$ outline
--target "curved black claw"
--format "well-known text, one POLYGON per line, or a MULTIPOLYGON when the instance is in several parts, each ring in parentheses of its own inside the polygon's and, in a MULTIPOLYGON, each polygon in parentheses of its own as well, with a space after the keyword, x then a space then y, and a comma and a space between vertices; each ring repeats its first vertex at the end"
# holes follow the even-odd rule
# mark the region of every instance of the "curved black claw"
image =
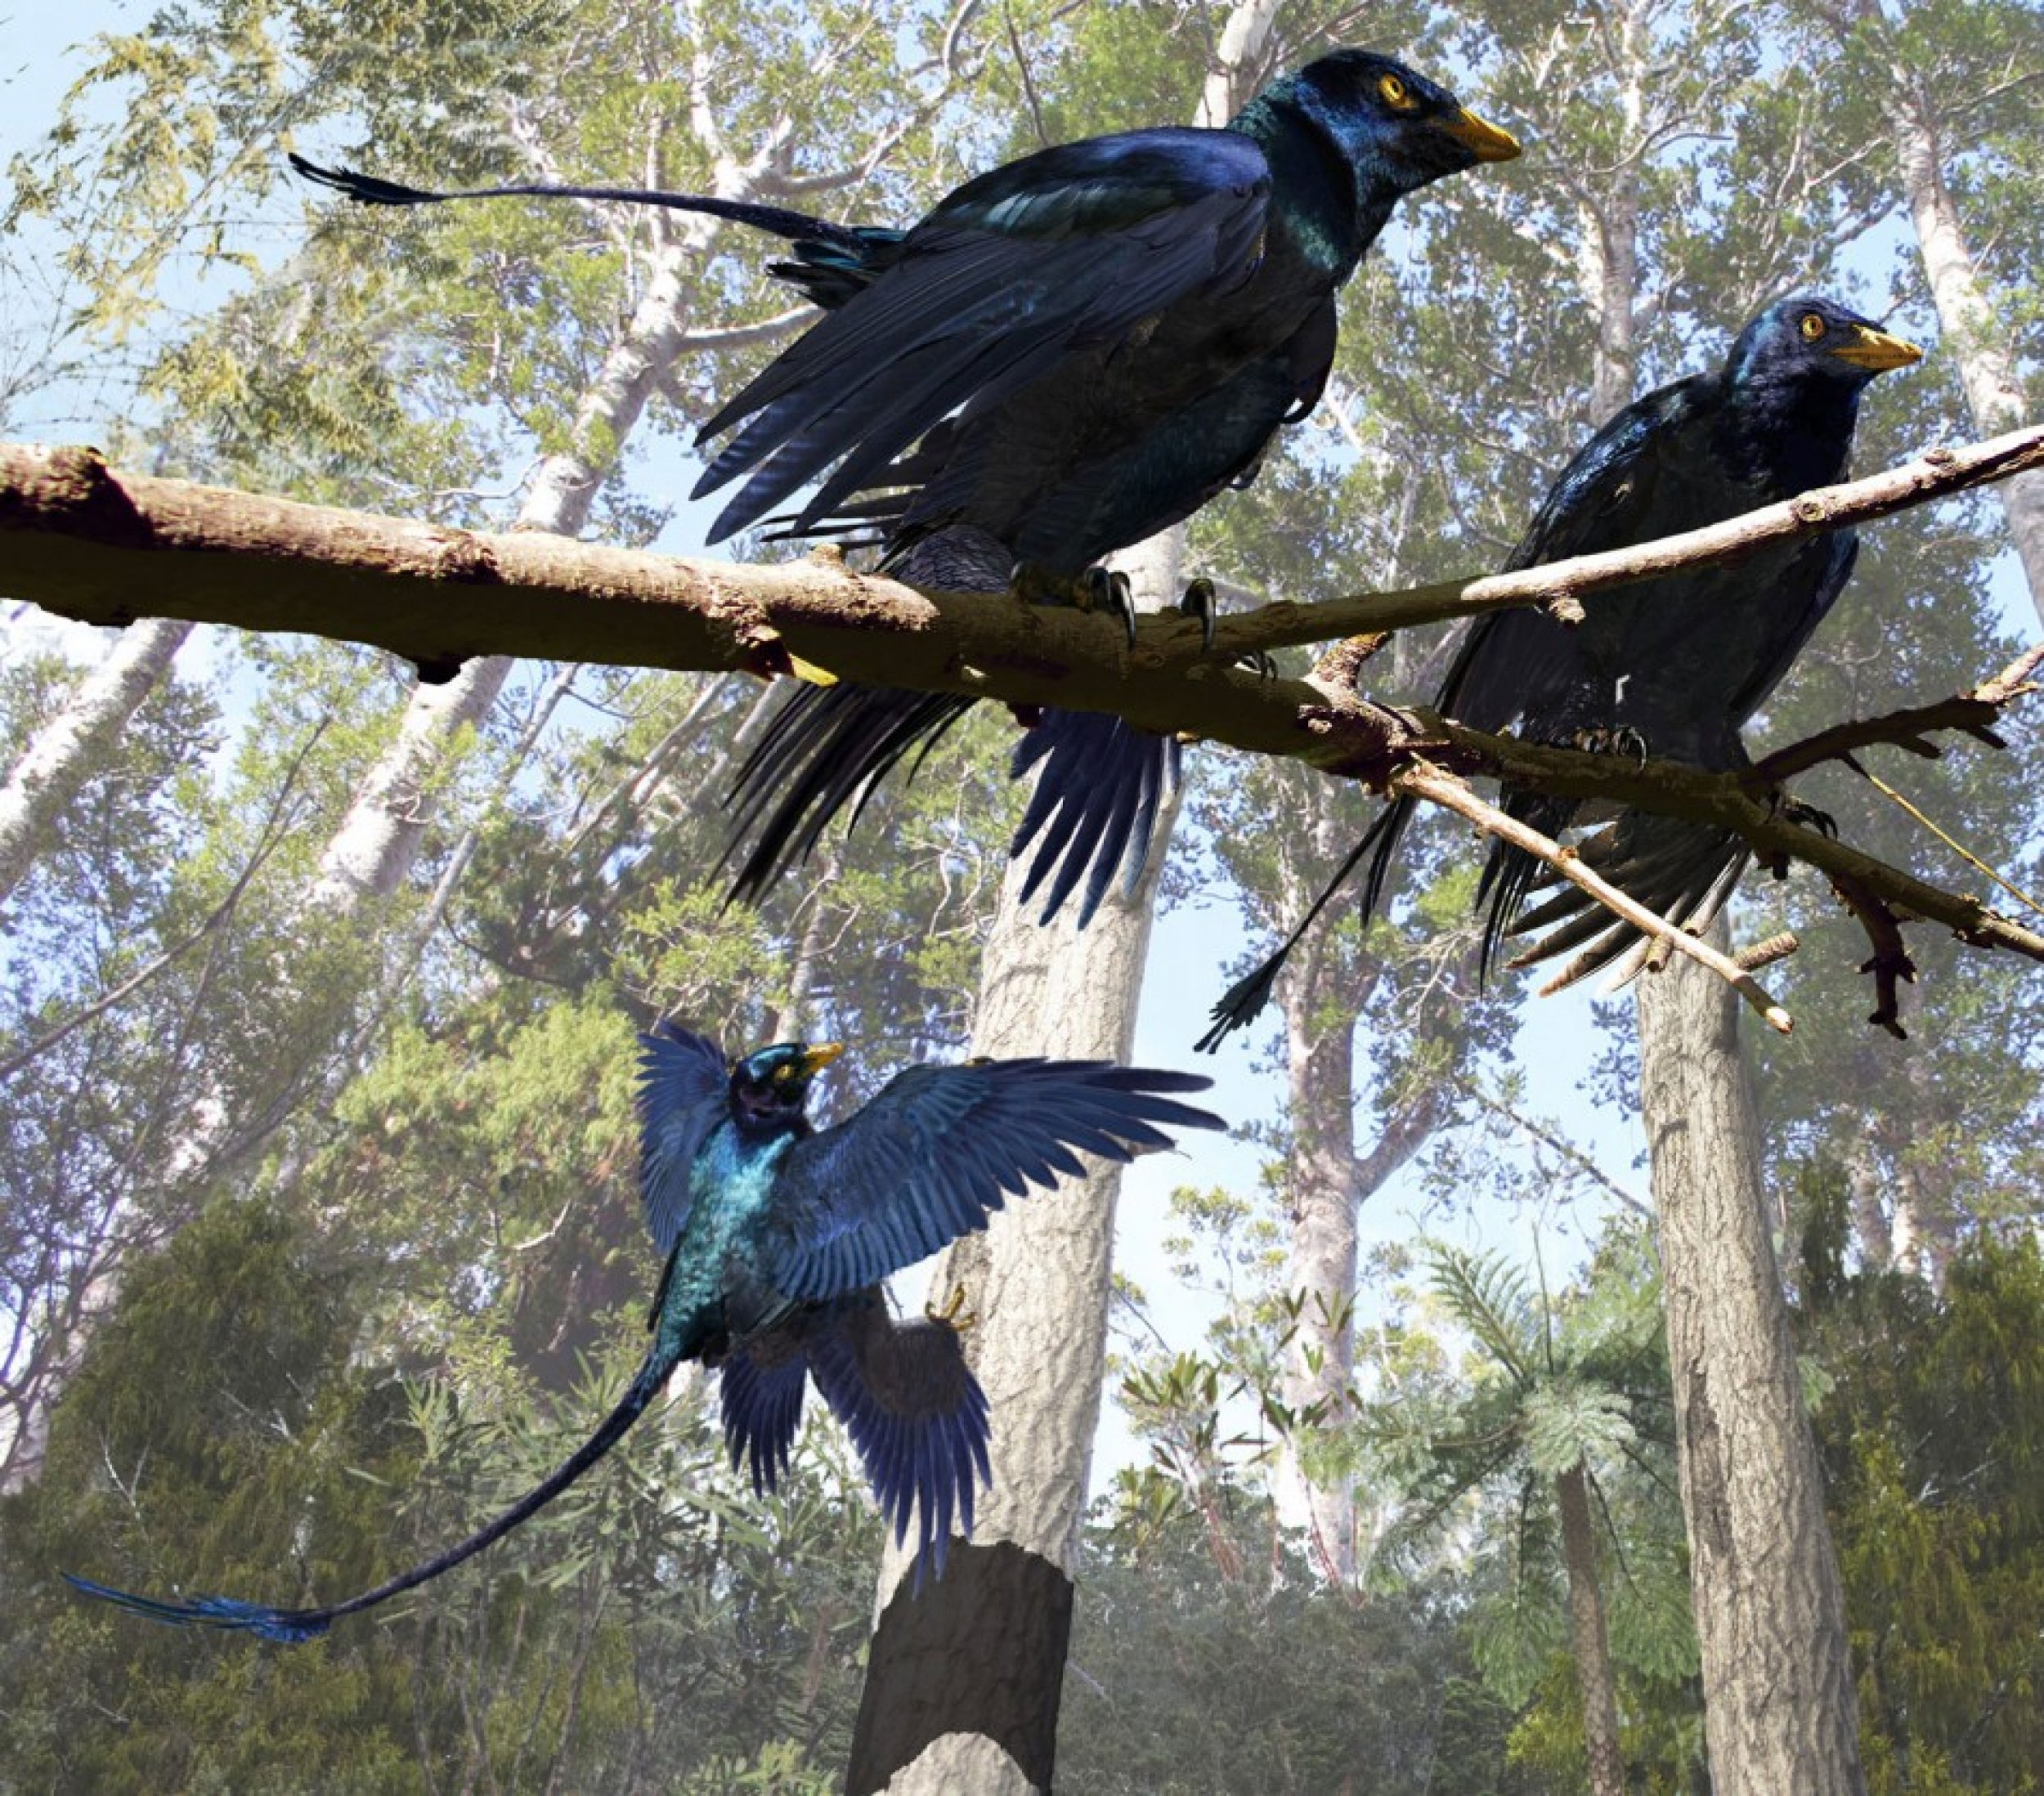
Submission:
POLYGON ((1567 739, 1567 745, 1585 752, 1602 755, 1622 755, 1634 758, 1643 767, 1649 758, 1648 743, 1640 731, 1629 724, 1614 727, 1587 728, 1574 731, 1567 739))
POLYGON ((1236 657, 1236 665, 1247 666, 1254 671, 1262 681, 1274 681, 1279 678, 1280 670, 1275 660, 1269 652, 1260 648, 1249 651, 1236 657))
POLYGON ((1774 815, 1786 822, 1813 830, 1830 840, 1837 840, 1839 832, 1836 819, 1828 813, 1792 797, 1778 789, 1770 795, 1770 808, 1774 815))
POLYGON ((1087 609, 1103 611, 1123 618, 1128 647, 1133 648, 1136 641, 1136 620, 1130 582, 1125 574, 1096 565, 1088 568, 1083 576, 1087 595, 1087 609))
POLYGON ((1214 646, 1217 611, 1216 587, 1212 580, 1203 576, 1195 579, 1188 584, 1179 601, 1179 610, 1186 616, 1197 618, 1201 626, 1203 653, 1211 652, 1214 646))

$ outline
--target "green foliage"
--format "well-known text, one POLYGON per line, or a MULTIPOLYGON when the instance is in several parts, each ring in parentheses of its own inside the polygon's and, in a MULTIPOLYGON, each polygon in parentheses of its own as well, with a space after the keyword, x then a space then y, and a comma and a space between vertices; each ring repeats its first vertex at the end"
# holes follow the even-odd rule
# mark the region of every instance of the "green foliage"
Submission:
POLYGON ((1649 1240, 1637 1229, 1611 1232, 1580 1288, 1549 1298, 1501 1256, 1436 1245, 1423 1257, 1441 1319, 1474 1346, 1464 1376, 1404 1375, 1364 1412, 1360 1428, 1384 1473, 1396 1478, 1406 1505, 1382 1549, 1395 1561, 1417 1566, 1443 1532, 1473 1530, 1469 1651, 1486 1686, 1522 1718, 1513 1737, 1514 1756, 1564 1786, 1581 1785, 1584 1746, 1567 1606, 1571 1579, 1593 1579, 1602 1605, 1630 1775, 1677 1786, 1701 1754, 1695 1718, 1696 1649, 1675 1481, 1657 1270, 1649 1240), (1580 1468, 1586 1476, 1598 1525, 1593 1564, 1567 1563, 1556 1480, 1580 1468))
POLYGON ((53 1575, 65 1568, 159 1588, 189 1576, 198 1588, 355 1585, 393 1570, 382 1543, 385 1484, 404 1462, 407 1443, 392 1390, 348 1368, 350 1270, 319 1252, 302 1229, 263 1203, 221 1201, 183 1231, 167 1251, 131 1272, 122 1304, 97 1331, 52 1425, 47 1469, 40 1484, 0 1503, 12 1634, 0 1672, 14 1742, 9 1774, 25 1787, 121 1790, 242 1787, 268 1766, 287 1767, 282 1788, 383 1789, 408 1750, 401 1731, 374 1719, 402 1716, 405 1679, 318 1646, 272 1661, 249 1653, 244 1643, 132 1627, 110 1612, 83 1608, 53 1575))
POLYGON ((1209 1522, 1186 1510, 1136 1539, 1125 1511, 1097 1538, 1078 1610, 1060 1718, 1058 1788, 1096 1796, 1191 1796, 1194 1792, 1317 1792, 1351 1788, 1391 1795, 1450 1789, 1526 1794, 1542 1787, 1504 1765, 1505 1717, 1468 1691, 1454 1593, 1445 1584, 1365 1600, 1326 1587, 1306 1561, 1272 1546, 1275 1521, 1264 1501, 1244 1497, 1209 1522))
MULTIPOLYGON (((840 1442, 813 1430, 778 1500, 756 1504, 723 1470, 698 1392, 642 1430, 531 1533, 422 1597, 396 1618, 292 1654, 84 1610, 50 1582, 61 1566, 146 1586, 332 1596, 440 1546, 558 1461, 614 1397, 653 1271, 634 1216, 630 1033, 667 1011, 729 1040, 841 1033, 860 1045, 838 1082, 849 1098, 903 1059, 957 1047, 1015 796, 1000 769, 1010 732, 999 715, 760 911, 724 910, 716 804, 757 724, 750 683, 583 670, 552 712, 554 670, 515 681, 494 714, 436 770, 435 818, 406 890, 330 928, 303 902, 345 804, 389 740, 410 671, 341 648, 261 642, 164 683, 107 757, 6 914, 0 1306, 16 1319, 69 1317, 120 1274, 119 1302, 90 1329, 25 1334, 4 1368, 8 1402, 63 1382, 74 1339, 87 1343, 39 1486, 1 1506, 0 1778, 33 1788, 810 1789, 836 1786, 858 1677, 877 1533, 840 1442)), ((1187 2, 960 14, 960 56, 936 60, 952 20, 922 6, 675 7, 648 0, 198 3, 100 42, 36 155, 11 168, 0 283, 51 257, 45 337, 0 319, 0 413, 18 416, 56 371, 94 373, 92 436, 161 468, 455 522, 503 522, 538 455, 574 446, 607 470, 590 528, 643 542, 666 522, 673 459, 649 463, 598 392, 625 320, 656 279, 704 326, 767 318, 783 301, 751 243, 690 237, 677 252, 671 220, 517 202, 407 217, 346 208, 285 183, 281 150, 446 185, 533 176, 702 186, 756 160, 778 197, 857 219, 912 217, 939 188, 1002 157, 1074 134, 1189 114, 1227 9, 1187 2)), ((1432 1306, 1396 1293, 1375 1328, 1377 1395, 1365 1426, 1287 1404, 1285 1357, 1332 1323, 1280 1291, 1289 1163, 1254 1195, 1182 1194, 1178 1261, 1217 1286, 1222 1315, 1195 1352, 1173 1338, 1130 1353, 1129 1406, 1153 1458, 1096 1528, 1080 1610, 1060 1781, 1076 1789, 1581 1787, 1551 1480, 1591 1467, 1607 1528, 1596 1574, 1606 1597, 1634 1788, 1683 1788, 1701 1754, 1656 1292, 1643 1247, 1614 1240, 1577 1288, 1550 1302, 1492 1252, 1436 1260, 1432 1306), (1324 1590, 1286 1545, 1263 1489, 1280 1443, 1315 1480, 1359 1477, 1359 1504, 1381 1526, 1366 1601, 1324 1590)), ((1652 7, 1595 19, 1551 3, 1491 9, 1479 21, 1292 5, 1262 52, 1302 60, 1330 34, 1403 48, 1526 134, 1531 153, 1500 178, 1455 183, 1418 206, 1347 301, 1331 400, 1248 490, 1203 514, 1194 554, 1244 598, 1307 599, 1494 565, 1595 419, 1600 360, 1640 387, 1703 364, 1759 298, 1795 280, 1860 290, 1878 304, 1890 273, 1876 254, 1844 256, 1891 198, 1890 73, 1943 96, 1954 166, 2010 338, 2034 374, 2037 14, 2000 0, 1923 0, 1840 41, 1833 19, 1652 7), (1629 230, 1637 280, 1616 295, 1595 278, 1629 230)), ((1833 1485, 1876 1789, 2023 1789, 2035 1739, 2034 1250, 1994 1244, 2037 1188, 2037 1011, 2033 976, 1913 936, 1924 977, 1906 1048, 1865 1032, 1864 947, 1807 876, 1749 883, 1755 931, 1792 925, 1804 947, 1771 979, 1801 1025, 1762 1046, 1776 1140, 1795 1153, 1830 1149, 1853 1194, 1804 1276, 1808 1366, 1833 1485), (1907 1215, 1930 1257, 1955 1254, 1943 1293, 1847 1271, 1876 1223, 1907 1215)), ((1412 875, 1366 940, 1337 905, 1280 996, 1303 1039, 1358 1041, 1305 1070, 1272 1152, 1331 1147, 1345 1166, 1409 1132, 1432 1190, 1552 1198, 1580 1167, 1527 1151, 1509 982, 1479 992, 1468 974, 1472 858, 1459 831, 1416 831, 1412 875)), ((1992 509, 1982 501, 1868 531, 1858 578, 1755 745, 1971 683, 2006 656, 1982 573, 1992 509)), ((1209 867, 1175 876, 1182 896, 1215 867, 1258 947, 1298 914, 1365 823, 1353 789, 1275 764, 1195 756, 1209 867)), ((1871 764, 1983 853, 2033 885, 2034 732, 1871 764)), ((1862 437, 1863 466, 1963 428, 1950 356, 1880 385, 1862 437)), ((1850 839, 1968 881, 1870 790, 1842 771, 1811 777, 1850 839)), ((773 346, 688 352, 643 396, 656 423, 683 430, 773 346)), ((0 739, 10 751, 61 701, 52 664, 0 666, 0 739)), ((1365 684, 1390 698, 1437 679, 1438 632, 1389 643, 1365 684)), ((1921 276, 1893 271, 1903 327, 1925 335, 1921 276)))
MULTIPOLYGON (((1844 1274, 1821 1246, 1835 1220, 1814 1227, 1800 1323, 1803 1339, 1834 1368, 1836 1382, 1813 1418, 1852 1633, 1870 1786, 1875 1791, 2035 1791, 2044 1759, 2036 1619, 2044 1601, 2044 1255, 2028 1234, 1975 1238, 1951 1261, 1942 1292, 1894 1272, 1844 1274)), ((1820 1216, 1843 1212, 1845 1186, 1835 1172, 1814 1171, 1804 1180, 1804 1199, 1820 1216)))

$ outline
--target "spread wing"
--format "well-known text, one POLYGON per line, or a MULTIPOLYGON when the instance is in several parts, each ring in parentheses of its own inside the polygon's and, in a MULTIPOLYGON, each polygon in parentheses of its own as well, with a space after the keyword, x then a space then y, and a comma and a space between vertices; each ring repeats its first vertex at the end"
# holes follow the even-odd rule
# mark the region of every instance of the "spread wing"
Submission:
POLYGON ((751 469, 751 476, 714 526, 712 541, 744 526, 835 462, 837 468, 793 522, 796 534, 814 527, 956 409, 996 405, 1072 352, 1112 347, 1161 310, 1204 291, 1224 292, 1248 275, 1258 261, 1271 177, 1262 150, 1239 133, 1165 128, 1120 134, 1047 150, 990 172, 953 193, 901 243, 896 259, 868 285, 828 314, 744 388, 704 427, 703 437, 741 425, 703 475, 696 497, 751 469))
POLYGON ((965 1360, 960 1332, 945 1320, 921 1318, 897 1322, 890 1314, 878 1287, 839 1309, 811 1344, 811 1368, 821 1395, 845 1425, 883 1514, 892 1524, 897 1544, 905 1541, 912 1510, 917 1519, 917 1583, 928 1565, 941 1575, 955 1516, 964 1534, 971 1533, 975 1481, 990 1483, 988 1400, 965 1360))
POLYGON ((772 1205, 782 1243, 768 1270, 772 1286, 792 1298, 823 1299, 869 1287, 984 1223, 1011 1196, 1084 1172, 1078 1153, 1126 1163, 1138 1149, 1171 1147, 1163 1126, 1223 1127, 1220 1118, 1165 1095, 1204 1091, 1212 1082, 1203 1077, 1100 1062, 1027 1059, 908 1068, 845 1122, 796 1143, 778 1163, 772 1205))
POLYGON ((696 1155, 712 1128, 728 1113, 728 1064, 717 1044, 665 1021, 651 1033, 641 1035, 640 1082, 638 1100, 641 1126, 640 1180, 643 1207, 648 1230, 662 1254, 670 1252, 687 1220, 690 1207, 689 1180, 696 1155))
POLYGON ((720 1396, 723 1431, 733 1471, 746 1463, 755 1494, 763 1495, 773 1490, 787 1467, 794 1438, 800 1427, 805 1388, 809 1368, 808 1346, 811 1329, 808 1315, 800 1313, 791 1323, 750 1337, 734 1348, 720 1368, 720 1396))

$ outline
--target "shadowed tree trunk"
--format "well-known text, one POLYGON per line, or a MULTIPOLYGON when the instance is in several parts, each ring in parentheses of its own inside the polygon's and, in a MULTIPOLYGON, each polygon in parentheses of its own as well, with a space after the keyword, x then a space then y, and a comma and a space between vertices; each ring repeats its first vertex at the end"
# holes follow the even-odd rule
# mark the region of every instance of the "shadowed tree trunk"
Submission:
MULTIPOLYGON (((1679 1453, 1707 1712, 1710 1766, 1718 1796, 1794 1791, 1801 1796, 1861 1789, 1854 1703, 1840 1588, 1764 1206, 1758 1124, 1730 989, 1686 960, 1640 982, 1641 1105, 1661 1218, 1679 1453), (1743 1450, 1726 1451, 1732 1431, 1743 1450)), ((1584 280, 1598 319, 1593 385, 1600 419, 1631 398, 1638 331, 1639 164, 1594 202, 1584 280)), ((1594 1789, 1622 1789, 1614 1701, 1589 1543, 1586 1491, 1558 1481, 1569 1558, 1571 1618, 1594 1789)), ((1638 10, 1628 14, 1619 73, 1628 127, 1636 129, 1654 78, 1638 10)))
POLYGON ((76 795, 96 758, 111 744, 160 679, 194 626, 183 620, 144 619, 129 626, 99 665, 87 675, 65 704, 25 748, 0 786, 0 901, 4 899, 24 878, 54 822, 76 795))
MULTIPOLYGON (((972 1541, 953 1541, 944 1577, 912 1590, 909 1556, 891 1546, 880 1570, 876 1626, 846 1784, 849 1792, 1010 1793, 1051 1789, 1057 1719, 1073 1609, 1075 1561, 1103 1382, 1118 1167, 1109 1167, 997 1213, 988 1231, 958 1240, 943 1257, 932 1288, 940 1302, 958 1288, 976 1321, 965 1337, 968 1355, 993 1406, 992 1487, 979 1500, 972 1541)), ((1070 906, 1048 927, 1019 898, 1021 863, 1011 864, 985 947, 972 1046, 975 1055, 1128 1059, 1161 862, 1176 815, 1176 804, 1160 816, 1151 862, 1134 894, 1115 889, 1083 932, 1073 928, 1070 906)), ((1120 558, 1141 601, 1176 591, 1184 538, 1180 528, 1120 558)))
POLYGON ((1692 1601, 1700 1648, 1710 1769, 1717 1796, 1850 1796, 1866 1789, 1859 1758, 1856 1699, 1836 1557, 1822 1505, 1821 1475, 1803 1402, 1762 1183, 1759 1121, 1737 1037, 1737 997, 1686 959, 1640 981, 1641 1104, 1647 1126, 1661 1234, 1681 1488, 1691 1548, 1692 1601))
MULTIPOLYGON (((934 1289, 962 1288, 979 1319, 966 1349, 993 1406, 993 1488, 982 1499, 971 1543, 953 1543, 946 1575, 917 1595, 904 1579, 907 1556, 890 1547, 880 1569, 876 1624, 845 1788, 855 1796, 881 1789, 941 1796, 1049 1790, 1074 1601, 1074 1574, 1104 1373, 1118 1167, 1000 1212, 987 1232, 956 1242, 942 1260, 934 1289)), ((1135 893, 1113 893, 1084 932, 1073 929, 1071 906, 1048 928, 1019 902, 1020 868, 1010 866, 984 952, 973 1048, 976 1055, 1128 1058, 1162 861, 1178 813, 1177 798, 1159 813, 1150 862, 1135 893)), ((1195 122, 1220 125, 1255 88, 1277 0, 1252 0, 1233 9, 1221 34, 1195 122)), ((1118 558, 1140 602, 1166 602, 1179 593, 1186 533, 1181 524, 1118 558)))

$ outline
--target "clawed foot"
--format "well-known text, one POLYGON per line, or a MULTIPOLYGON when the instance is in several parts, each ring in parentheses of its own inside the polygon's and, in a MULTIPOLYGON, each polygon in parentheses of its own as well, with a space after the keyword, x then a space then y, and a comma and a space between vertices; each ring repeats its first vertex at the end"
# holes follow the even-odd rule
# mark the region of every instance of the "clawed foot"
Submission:
POLYGON ((1584 728, 1571 732, 1567 745, 1584 752, 1607 755, 1620 755, 1634 758, 1643 767, 1648 759, 1648 747, 1645 737, 1636 728, 1627 726, 1584 728))
MULTIPOLYGON (((1201 576, 1190 582, 1180 600, 1178 607, 1182 614, 1197 619, 1201 627, 1202 653, 1212 652, 1215 643, 1217 613, 1217 590, 1211 580, 1201 576)), ((1249 667, 1262 679, 1270 680, 1278 678, 1278 665, 1266 652, 1257 648, 1235 658, 1235 665, 1249 667)))
POLYGON ((1777 789, 1769 796, 1769 808, 1773 815, 1786 822, 1813 830, 1830 840, 1837 840, 1839 831, 1835 818, 1828 813, 1788 795, 1785 791, 1777 789))
POLYGON ((966 1312, 964 1307, 966 1299, 966 1289, 961 1283, 955 1287, 948 1303, 941 1312, 928 1303, 925 1306, 925 1317, 931 1323, 948 1326, 961 1334, 975 1325, 979 1319, 975 1312, 966 1312))
POLYGON ((1119 616, 1123 623, 1127 647, 1133 649, 1136 640, 1136 621, 1131 584, 1127 576, 1118 571, 1096 566, 1087 568, 1084 578, 1087 597, 1082 608, 1119 616))
POLYGON ((1029 604, 1074 607, 1086 611, 1103 611, 1122 618, 1128 644, 1132 649, 1136 641, 1136 616, 1127 576, 1096 564, 1074 578, 1027 562, 1017 562, 1010 571, 1010 592, 1029 604))

